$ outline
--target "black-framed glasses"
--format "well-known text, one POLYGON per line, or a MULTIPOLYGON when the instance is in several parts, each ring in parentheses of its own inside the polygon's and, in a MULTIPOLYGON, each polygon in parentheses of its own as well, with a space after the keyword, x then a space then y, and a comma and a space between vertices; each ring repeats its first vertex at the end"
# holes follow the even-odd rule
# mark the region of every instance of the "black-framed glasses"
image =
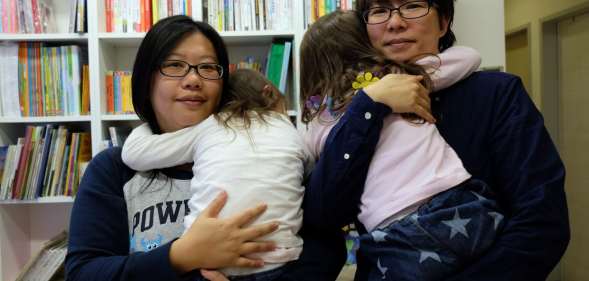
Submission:
POLYGON ((221 65, 214 63, 203 63, 192 65, 184 61, 178 60, 166 60, 161 64, 159 69, 161 74, 170 77, 184 77, 194 68, 197 74, 201 77, 205 79, 212 80, 217 80, 222 78, 223 74, 223 68, 221 65))
POLYGON ((412 1, 404 3, 397 8, 380 6, 370 8, 363 13, 363 18, 366 24, 378 24, 383 23, 387 21, 391 18, 394 11, 398 11, 400 16, 405 19, 413 19, 423 17, 427 15, 430 11, 431 5, 429 1, 412 1))

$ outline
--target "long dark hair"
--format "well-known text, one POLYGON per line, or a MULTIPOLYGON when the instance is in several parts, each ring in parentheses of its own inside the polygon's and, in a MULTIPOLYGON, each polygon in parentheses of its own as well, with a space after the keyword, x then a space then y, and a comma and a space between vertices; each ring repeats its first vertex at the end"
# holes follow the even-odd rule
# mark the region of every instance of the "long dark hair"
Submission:
MULTIPOLYGON (((158 70, 161 64, 169 55, 174 48, 187 36, 191 34, 198 33, 203 34, 213 45, 219 63, 224 69, 222 80, 223 80, 223 85, 227 85, 229 77, 228 75, 229 61, 226 47, 220 35, 209 25, 203 22, 198 22, 187 16, 177 15, 160 20, 151 28, 142 41, 136 56, 132 76, 132 100, 135 111, 141 120, 148 123, 153 133, 157 134, 162 133, 157 121, 151 100, 153 74, 158 70)), ((228 91, 224 86, 221 95, 221 102, 228 91)), ((219 107, 223 106, 222 102, 219 107)))
POLYGON ((216 114, 215 117, 226 127, 230 127, 229 123, 233 118, 242 119, 246 129, 250 127, 252 118, 257 118, 264 122, 264 117, 273 112, 276 105, 284 99, 278 89, 264 75, 257 71, 249 69, 238 69, 231 73, 229 78, 228 91, 225 97, 225 103, 220 112, 225 114, 216 114), (266 91, 264 87, 269 87, 266 91))
POLYGON ((329 97, 331 102, 329 110, 335 118, 342 114, 353 96, 354 90, 352 84, 359 73, 366 72, 376 73, 379 77, 389 73, 406 73, 414 75, 423 75, 426 87, 430 84, 429 76, 420 66, 399 63, 388 59, 371 45, 366 33, 364 23, 355 11, 335 11, 318 19, 306 32, 301 45, 301 75, 300 84, 301 92, 302 122, 308 123, 328 108, 325 102, 329 97), (312 97, 323 101, 318 108, 310 108, 307 103, 312 97))
MULTIPOLYGON (((437 9, 439 16, 439 23, 441 27, 444 19, 448 20, 448 25, 446 34, 439 39, 439 43, 438 48, 441 53, 455 44, 457 38, 451 28, 453 24, 454 14, 454 0, 427 0, 433 7, 437 9)), ((370 8, 372 4, 376 2, 378 3, 381 1, 375 0, 357 0, 355 9, 359 12, 360 17, 366 10, 370 8)), ((366 31, 366 27, 367 26, 363 25, 362 30, 366 31)))

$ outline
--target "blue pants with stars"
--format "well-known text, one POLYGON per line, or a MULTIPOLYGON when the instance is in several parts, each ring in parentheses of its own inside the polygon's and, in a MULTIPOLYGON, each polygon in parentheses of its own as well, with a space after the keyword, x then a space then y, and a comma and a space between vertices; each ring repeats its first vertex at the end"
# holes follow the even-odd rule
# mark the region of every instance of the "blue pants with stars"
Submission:
POLYGON ((479 180, 470 179, 461 184, 435 196, 415 212, 385 227, 371 231, 360 236, 360 247, 357 254, 358 258, 358 268, 355 280, 393 280, 397 281, 412 280, 441 280, 460 270, 467 263, 478 257, 492 245, 503 224, 503 217, 496 202, 492 200, 489 188, 485 183, 479 180))

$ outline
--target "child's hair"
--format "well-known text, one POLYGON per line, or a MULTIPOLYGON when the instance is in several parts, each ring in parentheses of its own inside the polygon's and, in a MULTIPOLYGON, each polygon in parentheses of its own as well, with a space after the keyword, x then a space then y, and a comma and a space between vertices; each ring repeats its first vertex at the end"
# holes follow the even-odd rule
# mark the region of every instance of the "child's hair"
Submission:
POLYGON ((242 118, 246 129, 250 127, 252 118, 257 118, 264 122, 264 117, 276 111, 276 107, 284 103, 284 99, 282 95, 279 91, 264 75, 257 71, 249 69, 237 69, 229 75, 229 82, 227 94, 223 96, 221 102, 224 106, 220 110, 219 114, 214 117, 226 127, 229 127, 230 120, 234 118, 242 118))
MULTIPOLYGON (((379 77, 392 73, 405 73, 425 76, 422 83, 429 88, 431 83, 429 76, 421 66, 399 63, 388 59, 372 46, 366 33, 364 25, 360 15, 354 11, 335 11, 318 19, 307 31, 301 45, 301 77, 300 81, 301 95, 302 121, 307 124, 327 109, 336 117, 341 115, 351 100, 355 91, 351 86, 359 73, 370 72, 379 77), (313 96, 315 102, 319 101, 320 105, 315 108, 310 108, 309 102, 313 96)), ((416 115, 412 114, 408 115, 403 114, 406 118, 415 119, 416 115)))

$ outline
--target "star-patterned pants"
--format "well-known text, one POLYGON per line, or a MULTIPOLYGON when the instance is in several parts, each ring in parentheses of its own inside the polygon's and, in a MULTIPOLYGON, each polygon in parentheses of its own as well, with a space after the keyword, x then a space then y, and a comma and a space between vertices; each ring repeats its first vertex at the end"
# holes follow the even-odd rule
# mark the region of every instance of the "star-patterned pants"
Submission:
POLYGON ((360 236, 360 247, 357 254, 358 258, 358 268, 355 280, 391 280, 400 281, 409 280, 413 281, 422 280, 442 280, 453 273, 458 271, 468 262, 476 258, 491 246, 502 226, 503 216, 496 202, 490 199, 492 197, 488 186, 480 180, 470 179, 459 185, 437 195, 423 205, 415 212, 385 227, 374 230, 360 236))

